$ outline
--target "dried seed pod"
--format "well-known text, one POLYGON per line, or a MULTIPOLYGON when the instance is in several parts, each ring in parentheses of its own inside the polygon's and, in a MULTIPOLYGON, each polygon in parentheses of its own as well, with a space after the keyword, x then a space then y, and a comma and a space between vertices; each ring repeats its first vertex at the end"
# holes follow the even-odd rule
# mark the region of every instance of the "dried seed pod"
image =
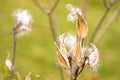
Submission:
POLYGON ((82 16, 78 13, 77 14, 78 18, 78 22, 76 30, 78 36, 81 36, 81 38, 85 38, 87 36, 88 32, 88 27, 86 22, 82 16))
POLYGON ((81 37, 79 36, 77 36, 76 49, 76 61, 79 57, 81 52, 81 37))
POLYGON ((97 65, 99 60, 99 52, 97 48, 94 44, 91 44, 91 45, 93 49, 90 53, 87 60, 86 61, 86 65, 90 67, 93 67, 97 65))
POLYGON ((69 69, 70 67, 68 59, 67 54, 62 53, 62 52, 58 47, 56 43, 55 44, 55 45, 57 56, 58 61, 61 67, 65 69, 69 69))

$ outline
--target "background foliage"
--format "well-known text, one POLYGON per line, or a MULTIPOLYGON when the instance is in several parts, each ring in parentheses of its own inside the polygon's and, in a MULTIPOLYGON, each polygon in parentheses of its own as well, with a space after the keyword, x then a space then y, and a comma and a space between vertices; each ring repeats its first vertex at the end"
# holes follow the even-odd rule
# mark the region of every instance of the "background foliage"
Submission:
MULTIPOLYGON (((1 66, 4 65, 5 60, 7 55, 7 51, 9 51, 11 55, 12 53, 13 43, 13 39, 11 33, 13 27, 15 23, 15 20, 12 15, 13 11, 19 8, 25 9, 29 10, 29 11, 33 17, 32 31, 33 32, 28 35, 18 39, 17 41, 17 45, 16 66, 16 70, 19 71, 20 75, 22 75, 23 80, 29 72, 33 72, 32 73, 31 75, 34 80, 36 73, 40 73, 40 79, 43 80, 60 80, 59 72, 59 68, 57 64, 56 55, 53 43, 54 42, 49 28, 49 25, 47 16, 42 12, 39 9, 33 2, 32 0, 19 0, 21 1, 13 0, 0 0, 0 73, 0 77, 2 77, 2 68, 1 66)), ((100 64, 98 72, 99 75, 101 80, 119 80, 120 78, 120 68, 119 70, 120 64, 120 57, 119 59, 120 53, 119 45, 120 35, 120 28, 119 30, 120 24, 120 14, 115 21, 103 36, 102 39, 97 45, 100 51, 100 64)), ((69 3, 79 7, 81 7, 81 1, 71 0, 60 0, 60 2, 55 11, 56 17, 58 21, 58 25, 59 27, 60 33, 69 32, 73 32, 74 34, 75 28, 75 23, 69 23, 66 19, 68 12, 65 7, 65 5, 69 3)), ((86 20, 88 24, 89 30, 89 34, 87 39, 89 40, 90 37, 94 29, 102 15, 105 10, 102 0, 88 0, 87 12, 86 16, 86 20)), ((79 78, 85 80, 89 80, 90 76, 91 76, 90 71, 88 68, 87 70, 83 71, 79 78)), ((118 5, 120 5, 120 1, 118 1, 118 3, 114 6, 113 7, 110 13, 107 18, 112 14, 118 5)), ((47 6, 46 0, 39 0, 43 5, 47 6)))

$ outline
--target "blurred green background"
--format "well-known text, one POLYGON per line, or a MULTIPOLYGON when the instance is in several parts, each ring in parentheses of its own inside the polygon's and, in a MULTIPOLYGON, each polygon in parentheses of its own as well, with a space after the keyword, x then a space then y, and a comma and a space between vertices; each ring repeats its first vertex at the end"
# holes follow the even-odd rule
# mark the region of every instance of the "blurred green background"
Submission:
MULTIPOLYGON (((59 72, 60 72, 57 62, 55 50, 54 48, 52 36, 49 28, 49 24, 48 17, 34 4, 32 0, 0 0, 0 64, 3 66, 7 55, 8 50, 12 55, 13 49, 12 51, 13 45, 13 38, 11 34, 11 32, 15 24, 15 19, 12 15, 13 11, 21 8, 22 9, 26 9, 30 12, 33 17, 33 19, 32 32, 28 35, 21 38, 17 39, 17 52, 15 66, 16 66, 16 70, 20 72, 20 75, 22 75, 23 80, 29 72, 33 72, 32 73, 31 75, 34 80, 36 73, 40 74, 40 79, 43 80, 60 80, 59 72), (41 26, 44 25, 46 26, 41 26)), ((99 49, 100 53, 100 61, 99 65, 98 74, 100 78, 100 80, 120 80, 120 46, 120 42, 119 44, 120 38, 120 28, 119 30, 120 24, 120 14, 116 19, 115 21, 106 32, 103 36, 101 40, 97 45, 99 49)), ((68 13, 67 8, 66 10, 65 5, 69 3, 74 5, 75 6, 81 7, 81 0, 60 0, 59 4, 56 9, 55 11, 56 17, 58 21, 58 25, 59 27, 60 33, 71 32, 75 33, 75 23, 71 23, 66 20, 66 17, 68 13)), ((89 34, 87 38, 87 40, 89 40, 91 35, 94 31, 95 27, 99 21, 105 10, 102 0, 88 0, 87 11, 86 16, 86 20, 88 24, 89 30, 89 34)), ((89 69, 85 69, 79 77, 79 79, 86 80, 90 80, 89 78, 91 74, 89 69)), ((120 1, 118 0, 118 4, 117 2, 115 6, 114 5, 106 20, 104 21, 108 21, 107 20, 110 16, 120 4, 120 1)), ((47 6, 47 0, 39 0, 43 5, 47 6)), ((105 24, 105 23, 106 22, 102 23, 105 24)))

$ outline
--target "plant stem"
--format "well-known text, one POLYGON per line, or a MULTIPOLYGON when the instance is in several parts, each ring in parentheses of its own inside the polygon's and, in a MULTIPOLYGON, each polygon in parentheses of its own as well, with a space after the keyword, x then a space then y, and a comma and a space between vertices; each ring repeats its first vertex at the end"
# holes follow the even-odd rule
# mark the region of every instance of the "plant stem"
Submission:
POLYGON ((100 34, 99 33, 96 39, 95 42, 96 45, 102 38, 102 37, 107 30, 110 26, 115 20, 119 14, 120 12, 120 5, 119 7, 112 15, 109 19, 104 27, 101 31, 100 34))
POLYGON ((77 80, 77 77, 72 77, 72 80, 77 80))
POLYGON ((12 80, 14 80, 15 68, 15 64, 16 52, 16 36, 17 35, 13 34, 13 56, 12 63, 13 67, 12 68, 12 80))
POLYGON ((60 76, 61 80, 65 80, 64 77, 62 68, 60 68, 60 76))
POLYGON ((53 21, 54 21, 53 18, 53 14, 49 14, 48 18, 49 16, 49 20, 50 28, 53 38, 53 40, 55 40, 56 41, 58 34, 56 31, 56 29, 55 29, 53 21))
POLYGON ((106 9, 106 10, 99 22, 97 26, 96 27, 96 28, 93 33, 89 43, 93 43, 99 29, 100 29, 103 22, 107 16, 109 12, 110 9, 106 9))
POLYGON ((86 12, 87 10, 87 6, 88 0, 82 0, 82 13, 85 19, 86 12))
MULTIPOLYGON (((59 3, 60 0, 56 0, 56 1, 52 6, 52 2, 53 1, 49 0, 48 1, 49 6, 48 4, 49 8, 50 9, 47 9, 43 6, 42 5, 38 0, 33 0, 35 4, 39 7, 39 9, 45 13, 48 17, 50 28, 51 33, 53 38, 53 40, 57 42, 57 44, 59 44, 57 40, 57 38, 59 34, 59 32, 56 18, 55 17, 54 12, 59 3)), ((60 74, 61 80, 65 80, 64 77, 64 75, 62 70, 60 67, 60 74)))
POLYGON ((113 6, 118 0, 111 0, 109 4, 110 5, 107 5, 106 0, 103 0, 104 5, 106 9, 106 10, 102 16, 94 31, 90 39, 89 43, 94 43, 95 38, 98 32, 102 26, 102 24, 110 11, 113 6))

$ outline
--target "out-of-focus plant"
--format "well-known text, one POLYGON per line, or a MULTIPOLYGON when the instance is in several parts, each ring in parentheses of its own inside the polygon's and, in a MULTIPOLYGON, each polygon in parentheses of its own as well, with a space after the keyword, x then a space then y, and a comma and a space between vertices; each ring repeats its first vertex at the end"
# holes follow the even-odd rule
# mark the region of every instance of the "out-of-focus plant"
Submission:
POLYGON ((105 7, 105 11, 98 23, 96 26, 95 30, 94 31, 89 41, 89 43, 93 42, 92 43, 95 43, 96 44, 100 41, 100 39, 102 39, 102 36, 107 30, 110 27, 110 24, 112 24, 115 21, 115 19, 118 15, 120 13, 119 7, 116 10, 115 13, 113 13, 113 16, 112 16, 108 19, 108 22, 106 22, 105 26, 102 28, 102 25, 112 8, 118 2, 118 0, 109 0, 109 2, 107 2, 107 0, 103 0, 103 3, 105 7), (101 31, 101 32, 98 31, 101 31), (101 33, 102 32, 102 34, 101 33), (102 29, 101 29, 102 28, 102 29), (98 35, 98 36, 97 35, 98 35))
MULTIPOLYGON (((53 0, 47 0, 48 4, 48 9, 44 6, 43 6, 39 0, 33 0, 33 1, 38 8, 44 13, 48 16, 49 24, 50 30, 54 41, 57 41, 57 38, 59 35, 59 30, 58 27, 59 29, 57 22, 57 18, 56 20, 55 13, 54 12, 58 5, 60 1, 61 0, 56 0, 54 3, 53 0)), ((60 69, 60 74, 61 80, 64 80, 64 76, 61 68, 60 69)), ((59 42, 57 42, 57 43, 58 43, 59 42)))
MULTIPOLYGON (((14 68, 14 67, 11 61, 10 53, 8 51, 8 53, 7 57, 5 61, 5 65, 0 65, 0 80, 12 80, 11 75, 11 73, 14 68)), ((17 80, 21 80, 21 78, 19 72, 15 71, 14 74, 14 79, 17 80)))
POLYGON ((27 33, 31 31, 30 25, 32 21, 32 17, 27 10, 22 10, 18 9, 20 10, 15 11, 13 15, 14 16, 16 17, 16 23, 14 27, 12 32, 13 36, 13 55, 12 64, 13 68, 11 69, 12 71, 12 80, 14 80, 15 64, 16 54, 16 37, 18 36, 22 36, 27 33))
POLYGON ((58 62, 61 67, 66 71, 68 75, 70 75, 72 80, 77 80, 78 75, 82 72, 85 66, 87 66, 91 68, 96 67, 97 64, 99 59, 99 52, 97 48, 94 44, 91 44, 87 46, 84 45, 84 40, 88 34, 88 27, 86 22, 85 19, 84 19, 80 9, 78 8, 73 7, 71 4, 67 4, 67 8, 70 12, 67 17, 68 20, 71 21, 75 21, 77 18, 76 34, 76 36, 66 35, 64 34, 59 36, 60 47, 55 41, 55 44, 56 50, 58 62), (69 48, 68 48, 65 46, 69 46, 69 48))
MULTIPOLYGON (((12 69, 14 69, 14 66, 13 65, 11 61, 10 53, 8 51, 7 59, 6 57, 5 64, 4 65, 0 65, 0 80, 12 80, 13 78, 13 76, 11 79, 12 74, 11 76, 12 69)), ((29 72, 25 78, 26 79, 22 79, 24 78, 20 75, 19 71, 15 70, 14 71, 14 79, 15 80, 32 80, 31 75, 32 72, 29 72)), ((35 76, 35 80, 39 80, 40 78, 40 74, 36 74, 35 76)))
MULTIPOLYGON (((54 26, 55 22, 56 24, 56 19, 54 17, 53 13, 56 8, 56 7, 59 2, 59 0, 56 0, 56 1, 53 6, 51 4, 52 0, 48 0, 49 8, 50 9, 46 9, 38 0, 33 0, 35 3, 40 9, 42 11, 47 15, 48 15, 49 19, 51 32, 52 32, 53 38, 56 42, 55 44, 57 52, 58 60, 59 63, 62 68, 68 68, 70 69, 66 71, 70 74, 71 74, 71 78, 74 79, 74 78, 76 79, 78 75, 78 73, 81 73, 84 67, 80 67, 83 66, 88 65, 90 66, 88 67, 92 67, 94 66, 98 63, 99 55, 98 49, 96 47, 94 44, 96 44, 101 38, 102 34, 96 38, 95 38, 96 34, 100 28, 102 24, 112 7, 117 1, 118 0, 110 0, 110 2, 108 5, 106 0, 103 0, 104 5, 106 9, 106 10, 95 29, 92 36, 88 42, 87 46, 85 46, 84 41, 85 37, 87 36, 88 32, 87 24, 83 17, 85 17, 85 15, 87 11, 87 0, 82 0, 82 11, 78 8, 71 7, 73 6, 69 4, 68 3, 67 8, 70 12, 68 16, 67 15, 67 20, 72 22, 77 19, 78 19, 78 23, 76 29, 76 36, 68 36, 68 33, 67 36, 69 38, 66 38, 66 34, 61 35, 58 43, 57 40, 56 40, 59 34, 58 31, 58 26, 54 26), (79 71, 78 70, 75 75, 75 73, 73 73, 73 69, 72 66, 77 66, 79 71), (73 56, 80 56, 78 57, 80 58, 76 57, 78 59, 73 58, 73 56), (79 64, 78 63, 80 60, 81 64, 79 64), (68 61, 71 60, 72 62, 72 63, 68 61), (72 64, 74 62, 77 64, 72 64), (73 50, 73 46, 74 44, 74 48, 73 50), (65 46, 69 46, 69 48, 67 47, 65 46), (72 48, 70 47, 71 45, 72 47, 72 48), (95 43, 93 44, 90 43, 95 43), (71 52, 72 50, 73 52, 71 52), (70 54, 72 53, 72 55, 70 54), (80 66, 78 65, 82 65, 80 66), (95 42, 94 41, 95 39, 95 42)), ((100 31, 105 31, 103 32, 104 34, 106 30, 114 20, 117 15, 118 15, 119 12, 119 8, 113 16, 112 19, 110 19, 106 25, 107 28, 100 31)), ((62 80, 64 79, 62 75, 61 78, 62 80)), ((76 71, 75 69, 74 72, 76 71)))
MULTIPOLYGON (((119 6, 116 10, 108 20, 103 29, 99 32, 98 32, 100 29, 101 28, 104 21, 111 9, 115 4, 118 0, 110 0, 109 4, 107 0, 103 0, 104 5, 106 10, 105 11, 103 15, 97 25, 89 41, 88 41, 89 43, 85 45, 84 40, 88 34, 88 27, 86 22, 84 18, 87 10, 87 0, 82 0, 82 12, 79 8, 75 7, 74 7, 70 4, 69 4, 66 6, 67 8, 70 12, 67 17, 67 20, 72 22, 77 21, 76 31, 76 35, 73 35, 69 33, 66 34, 66 33, 59 36, 59 32, 58 27, 58 26, 56 23, 56 19, 54 15, 54 12, 59 2, 59 0, 55 0, 57 1, 52 5, 52 0, 48 0, 48 9, 43 6, 38 0, 33 0, 36 5, 47 15, 49 20, 50 28, 53 38, 56 42, 55 41, 55 45, 57 56, 58 62, 59 64, 68 75, 70 75, 72 80, 76 80, 77 79, 79 74, 83 71, 84 67, 86 66, 93 69, 97 66, 99 59, 99 52, 96 46, 94 44, 96 44, 101 40, 101 37, 106 31, 113 22, 120 12, 120 8, 119 6), (58 35, 59 37, 59 39, 57 42, 57 39, 58 35), (96 36, 97 34, 98 33, 98 36, 96 36), (93 44, 91 43, 95 43, 93 44)), ((12 60, 9 55, 9 53, 5 61, 5 65, 0 65, 0 75, 2 75, 4 76, 0 76, 0 80, 21 80, 21 77, 19 73, 15 69, 16 51, 16 45, 17 37, 20 37, 24 35, 25 34, 27 34, 32 31, 30 25, 32 21, 32 17, 31 16, 27 10, 20 10, 22 9, 15 11, 13 15, 16 17, 16 23, 14 27, 12 32, 13 38, 13 51, 12 60), (12 72, 12 76, 11 74, 12 72)), ((25 80, 31 80, 30 73, 31 75, 31 71, 26 77, 25 80)), ((39 74, 36 74, 36 80, 37 80, 41 77, 40 76, 39 74)), ((61 72, 61 79, 64 80, 63 74, 61 72)))
MULTIPOLYGON (((15 69, 16 52, 16 46, 17 48, 16 44, 17 38, 21 37, 27 34, 30 34, 28 33, 32 31, 32 30, 30 25, 32 21, 32 17, 28 11, 26 10, 19 9, 19 10, 14 11, 13 16, 15 16, 16 20, 16 23, 14 27, 12 32, 13 38, 13 51, 12 58, 9 52, 8 53, 7 57, 5 61, 5 65, 0 65, 0 80, 22 80, 22 78, 18 71, 16 70, 15 69)), ((32 80, 32 78, 30 76, 31 72, 26 76, 25 80, 32 80)), ((40 76, 39 74, 36 74, 36 80, 39 80, 40 76)))
POLYGON ((54 5, 52 0, 49 0, 47 1, 48 2, 48 9, 45 6, 43 6, 39 0, 33 0, 34 3, 35 3, 35 5, 44 13, 48 16, 48 20, 49 20, 49 27, 50 27, 50 30, 53 38, 53 40, 56 40, 58 35, 59 35, 59 30, 58 30, 57 19, 55 18, 55 15, 54 12, 59 3, 59 0, 56 0, 54 3, 54 5), (53 4, 53 5, 52 4, 53 4))

